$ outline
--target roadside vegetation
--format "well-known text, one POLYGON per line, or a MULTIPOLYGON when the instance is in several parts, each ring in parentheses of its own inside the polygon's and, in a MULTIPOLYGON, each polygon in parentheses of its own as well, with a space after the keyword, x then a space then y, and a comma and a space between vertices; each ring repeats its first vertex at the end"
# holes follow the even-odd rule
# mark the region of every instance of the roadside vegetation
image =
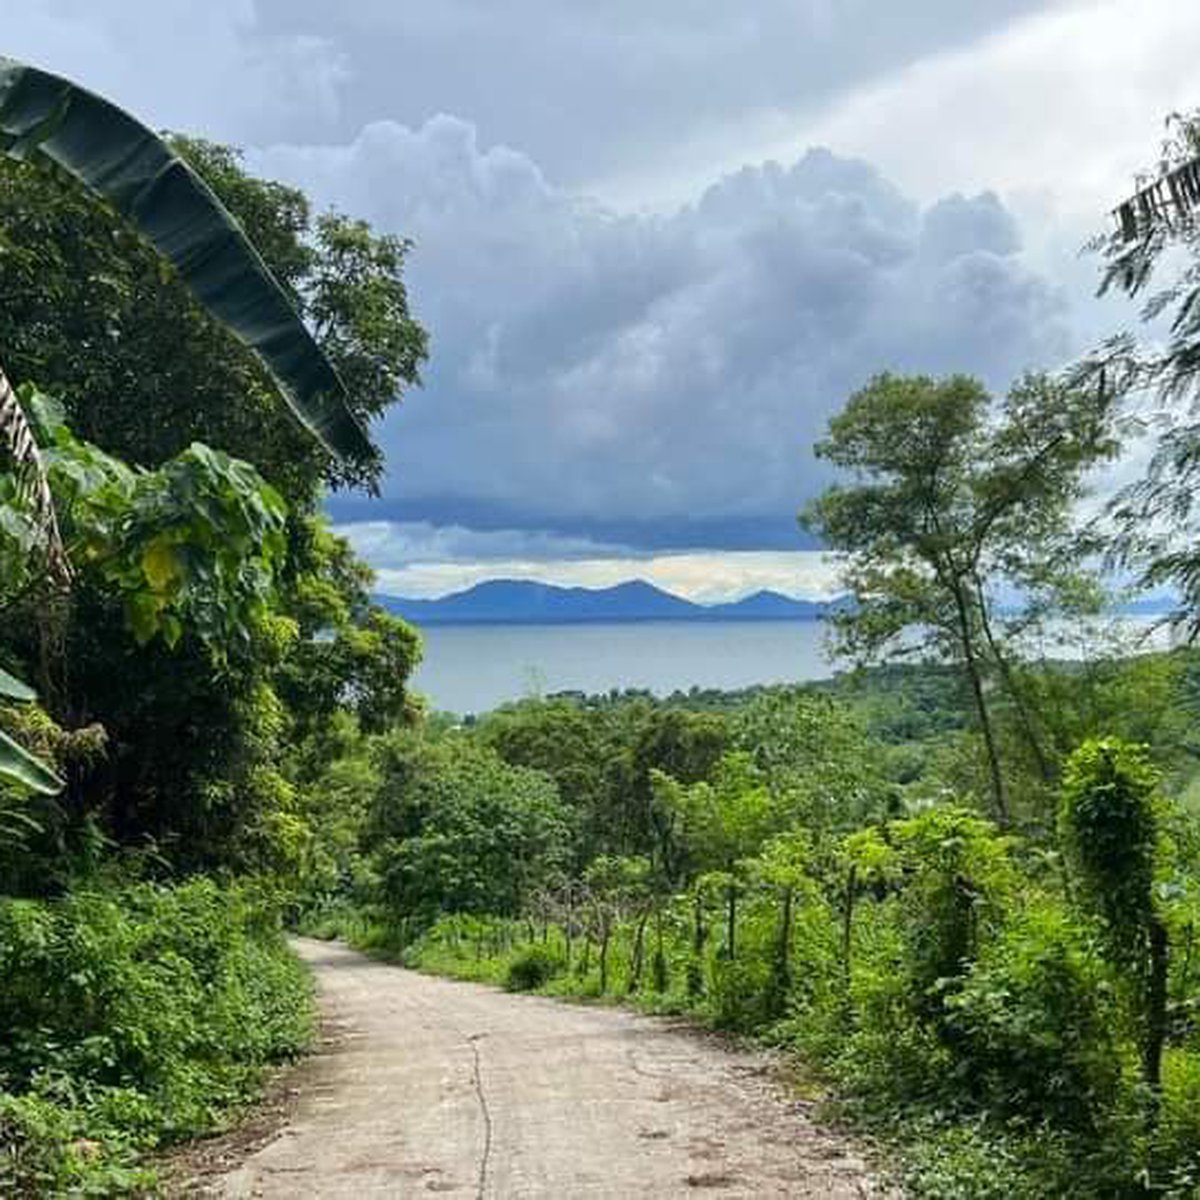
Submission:
POLYGON ((315 1028, 310 982, 283 939, 296 881, 311 847, 302 755, 310 733, 342 719, 367 732, 416 718, 405 684, 420 652, 416 633, 369 602, 370 572, 327 527, 319 507, 328 486, 373 483, 382 468, 361 428, 416 380, 426 336, 409 314, 402 273, 406 246, 340 214, 314 215, 302 193, 246 175, 234 151, 201 141, 136 135, 137 156, 122 155, 125 119, 90 99, 0 59, 0 150, 20 149, 23 161, 0 154, 0 1195, 113 1195, 153 1188, 152 1152, 227 1123, 256 1095, 266 1070, 306 1048, 315 1028), (174 183, 124 217, 121 205, 137 190, 123 173, 181 154, 241 224, 237 226, 176 163, 174 183), (172 228, 165 254, 142 235, 172 228), (337 371, 349 391, 314 387, 337 371), (266 260, 266 276, 241 231, 266 260))
MULTIPOLYGON (((932 1196, 1193 1195, 1200 1159, 1200 1049, 1194 1041, 1197 816, 1190 790, 1200 763, 1181 735, 1181 714, 1200 701, 1200 656, 1182 651, 1039 669, 1046 689, 1075 699, 1064 720, 1083 731, 1082 745, 1056 762, 1053 786, 1002 759, 1013 796, 1041 798, 1008 825, 989 815, 990 769, 967 686, 943 669, 895 668, 842 677, 835 684, 725 696, 553 698, 512 705, 474 723, 380 735, 331 770, 328 788, 352 786, 361 801, 354 838, 343 825, 319 840, 302 927, 412 966, 518 990, 636 1004, 651 1011, 683 1014, 793 1050, 819 1092, 887 1143, 911 1194, 932 1196), (1155 698, 1135 712, 1120 699, 1131 695, 1155 698)), ((997 729, 1016 745, 1017 713, 997 704, 997 729)))

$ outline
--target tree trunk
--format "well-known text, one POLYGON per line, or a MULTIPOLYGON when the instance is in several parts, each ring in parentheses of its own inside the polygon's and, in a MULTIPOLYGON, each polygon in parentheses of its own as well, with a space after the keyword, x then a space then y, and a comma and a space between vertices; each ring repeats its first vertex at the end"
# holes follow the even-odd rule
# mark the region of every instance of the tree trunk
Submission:
POLYGON ((728 960, 732 962, 736 956, 736 909, 737 895, 736 886, 731 884, 727 890, 727 952, 728 960))
POLYGON ((793 920, 794 889, 790 886, 783 889, 776 967, 777 982, 781 993, 785 994, 791 985, 790 968, 790 955, 793 920))
POLYGON ((1145 1082, 1151 1094, 1152 1120, 1156 1119, 1161 1090, 1161 1075, 1162 1059, 1167 1033, 1168 970, 1169 965, 1168 938, 1165 926, 1157 914, 1150 917, 1149 934, 1149 970, 1147 982, 1146 1036, 1144 1048, 1143 1071, 1145 1082))
POLYGON ((608 980, 608 953, 610 942, 611 928, 607 915, 602 921, 601 927, 599 953, 600 994, 604 996, 607 992, 608 980))
POLYGON ((1001 824, 1007 825, 1009 820, 1007 798, 995 736, 984 692, 982 679, 975 651, 967 602, 961 580, 956 580, 951 587, 958 617, 960 638, 966 668, 986 748, 993 798, 998 818, 1001 824))
POLYGON ((693 950, 692 959, 688 966, 688 995, 694 997, 699 996, 702 991, 703 957, 705 937, 703 901, 698 890, 694 899, 693 926, 693 950))
POLYGON ((666 990, 667 984, 667 968, 663 942, 662 915, 660 910, 655 912, 656 928, 656 946, 652 970, 652 980, 654 991, 660 994, 666 990))
POLYGON ((852 864, 848 870, 842 916, 841 944, 842 964, 845 982, 848 991, 851 978, 852 960, 852 940, 853 920, 857 882, 857 866, 852 864))
POLYGON ((1006 689, 1015 706, 1024 737, 1036 761, 1039 774, 1045 783, 1053 782, 1053 773, 1047 756, 1042 746, 1030 711, 1012 673, 1010 665, 994 638, 987 612, 981 581, 976 580, 975 584, 978 600, 981 624, 988 647, 999 670, 1006 689))
POLYGON ((570 889, 568 889, 568 897, 567 916, 564 931, 566 968, 569 973, 572 959, 573 919, 574 914, 573 907, 573 898, 570 889))
POLYGON ((644 953, 644 940, 645 928, 649 918, 649 909, 645 909, 640 915, 636 929, 630 979, 627 991, 631 994, 636 992, 640 984, 643 969, 644 953))
POLYGON ((1191 969, 1195 936, 1195 925, 1190 922, 1186 928, 1186 943, 1183 962, 1178 983, 1179 995, 1189 996, 1191 969))

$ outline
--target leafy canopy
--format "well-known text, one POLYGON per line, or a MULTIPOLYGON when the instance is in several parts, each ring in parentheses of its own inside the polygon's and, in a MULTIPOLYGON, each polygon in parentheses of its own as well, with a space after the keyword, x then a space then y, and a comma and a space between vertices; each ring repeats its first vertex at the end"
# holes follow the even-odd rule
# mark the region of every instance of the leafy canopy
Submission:
MULTIPOLYGON (((135 465, 157 466, 199 440, 253 464, 294 505, 311 506, 322 482, 377 486, 383 467, 378 459, 339 464, 297 424, 288 418, 274 382, 254 354, 201 307, 169 264, 105 203, 43 163, 0 158, 0 343, 8 371, 15 381, 33 381, 63 402, 71 427, 84 439, 135 465)), ((196 139, 176 138, 171 144, 235 216, 348 388, 354 418, 363 425, 378 417, 418 380, 427 349, 427 335, 410 314, 403 274, 409 243, 336 213, 314 215, 303 192, 246 174, 235 150, 196 139)))

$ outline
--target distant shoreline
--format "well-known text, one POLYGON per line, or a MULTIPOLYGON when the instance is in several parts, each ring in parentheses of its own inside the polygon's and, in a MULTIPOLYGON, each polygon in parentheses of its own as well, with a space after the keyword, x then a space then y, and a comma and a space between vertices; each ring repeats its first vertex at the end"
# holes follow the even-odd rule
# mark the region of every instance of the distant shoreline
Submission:
MULTIPOLYGON (((854 609, 854 601, 848 594, 826 599, 802 599, 764 589, 730 602, 702 603, 663 591, 643 580, 632 580, 603 589, 567 588, 533 581, 496 579, 479 583, 464 591, 435 598, 401 597, 376 593, 374 602, 419 627, 524 627, 647 626, 672 624, 717 625, 778 625, 807 626, 854 609)), ((1163 598, 1140 600, 1125 606, 1125 616, 1142 616, 1162 608, 1163 598)))

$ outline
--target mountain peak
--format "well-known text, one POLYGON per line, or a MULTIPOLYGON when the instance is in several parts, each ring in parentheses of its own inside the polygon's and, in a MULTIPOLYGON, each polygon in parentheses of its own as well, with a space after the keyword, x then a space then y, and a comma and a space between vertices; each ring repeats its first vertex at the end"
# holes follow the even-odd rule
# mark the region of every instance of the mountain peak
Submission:
POLYGON ((432 600, 377 595, 376 600, 385 608, 418 624, 553 624, 623 622, 666 620, 813 620, 824 614, 830 604, 794 599, 764 588, 736 602, 703 606, 663 590, 643 579, 634 579, 596 590, 582 587, 565 588, 533 580, 496 579, 481 582, 465 590, 432 600))

